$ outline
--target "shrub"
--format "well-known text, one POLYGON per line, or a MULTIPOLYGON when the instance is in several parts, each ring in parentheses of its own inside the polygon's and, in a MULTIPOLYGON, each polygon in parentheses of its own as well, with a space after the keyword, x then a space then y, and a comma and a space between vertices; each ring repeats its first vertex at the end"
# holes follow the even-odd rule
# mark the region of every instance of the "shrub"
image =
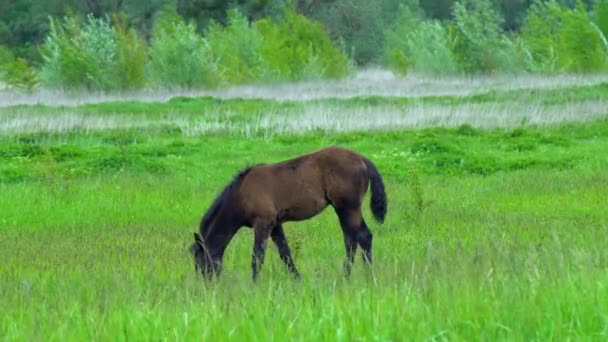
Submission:
POLYGON ((345 76, 349 73, 349 62, 347 56, 340 50, 333 45, 322 25, 296 13, 292 6, 286 6, 281 16, 274 21, 270 19, 263 19, 256 22, 255 26, 263 37, 261 51, 262 59, 266 62, 265 78, 299 80, 297 79, 330 78, 337 78, 345 76))
POLYGON ((521 36, 525 49, 527 60, 527 67, 530 71, 537 72, 553 72, 558 70, 558 58, 559 28, 561 23, 562 9, 556 2, 545 3, 537 0, 532 5, 528 11, 523 23, 521 30, 521 36))
POLYGON ((454 55, 452 49, 452 43, 447 29, 437 20, 423 22, 412 32, 407 36, 406 43, 406 48, 412 62, 412 69, 418 73, 438 75, 448 75, 457 73, 459 69, 454 55))
POLYGON ((116 33, 106 19, 100 19, 88 16, 84 25, 71 17, 65 18, 63 24, 59 24, 51 18, 50 27, 50 32, 46 39, 42 48, 43 65, 41 71, 41 81, 46 86, 68 88, 82 88, 108 90, 115 89, 120 87, 117 75, 116 55, 117 45, 116 33))
POLYGON ((385 55, 391 69, 400 74, 407 74, 410 70, 421 74, 444 75, 454 74, 458 72, 458 66, 452 50, 453 43, 447 29, 441 22, 434 20, 424 20, 408 7, 403 7, 395 23, 385 33, 385 55))
POLYGON ((5 47, 2 45, 0 45, 0 65, 2 65, 11 62, 14 58, 13 54, 5 47))
POLYGON ((146 81, 145 76, 145 70, 147 46, 145 42, 140 36, 134 28, 128 28, 123 17, 114 17, 114 26, 116 34, 117 47, 116 56, 116 61, 117 73, 119 80, 120 88, 125 89, 129 89, 140 88, 144 86, 146 81))
POLYGON ((391 27, 384 31, 384 57, 389 67, 395 72, 399 74, 404 75, 408 73, 412 63, 409 57, 409 51, 407 51, 408 43, 407 37, 423 20, 408 7, 403 6, 400 10, 397 18, 391 27))
POLYGON ((504 21, 502 17, 492 6, 488 0, 462 0, 454 4, 453 12, 455 19, 455 28, 454 33, 456 37, 455 53, 463 70, 470 72, 492 72, 499 71, 514 72, 522 69, 522 64, 513 43, 504 33, 501 28, 504 21))
POLYGON ((603 37, 604 45, 608 45, 606 41, 608 38, 608 0, 598 0, 594 7, 595 17, 595 22, 598 28, 602 33, 603 37))
POLYGON ((553 0, 548 2, 542 2, 538 0, 533 3, 524 21, 521 35, 528 58, 528 67, 531 71, 546 72, 566 71, 573 72, 589 72, 598 71, 606 67, 606 49, 601 32, 590 21, 583 4, 579 1, 576 9, 572 10, 559 4, 553 0))
POLYGON ((6 84, 10 88, 28 91, 32 91, 38 84, 38 76, 37 71, 28 64, 27 60, 20 57, 6 63, 0 65, 0 81, 6 84))
POLYGON ((378 0, 372 1, 350 0, 335 0, 318 7, 309 17, 322 22, 332 40, 341 43, 348 54, 358 65, 363 65, 380 62, 383 50, 383 32, 388 25, 392 23, 398 14, 399 6, 405 3, 413 7, 417 6, 417 0, 378 0))
POLYGON ((563 10, 564 15, 559 37, 560 41, 560 48, 559 55, 560 63, 565 70, 577 72, 590 72, 599 71, 606 68, 606 52, 601 32, 591 22, 583 3, 579 0, 575 10, 563 10))
POLYGON ((156 20, 150 47, 150 55, 149 74, 155 85, 169 88, 178 87, 188 88, 206 86, 216 86, 220 81, 217 64, 211 57, 211 53, 206 42, 196 31, 196 27, 192 24, 186 24, 171 7, 167 7, 156 20))
POLYGON ((0 90, 5 87, 29 91, 33 90, 38 85, 38 77, 37 72, 34 68, 30 67, 28 61, 22 58, 15 58, 11 52, 0 44, 0 82, 5 84, 0 84, 0 90))
POLYGON ((224 78, 231 83, 240 83, 249 82, 257 79, 260 74, 263 74, 264 62, 261 55, 262 37, 258 30, 250 26, 247 19, 237 10, 230 10, 228 14, 228 23, 227 27, 222 27, 216 22, 211 23, 205 37, 214 57, 218 62, 219 67, 224 78))

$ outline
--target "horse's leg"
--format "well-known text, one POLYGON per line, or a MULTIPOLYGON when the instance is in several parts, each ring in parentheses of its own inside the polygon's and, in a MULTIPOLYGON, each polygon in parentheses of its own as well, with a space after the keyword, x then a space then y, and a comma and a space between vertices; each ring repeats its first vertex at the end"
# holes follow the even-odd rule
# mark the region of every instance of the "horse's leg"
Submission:
POLYGON ((271 234, 271 237, 278 249, 281 259, 295 278, 299 278, 300 276, 298 271, 294 263, 284 232, 282 225, 278 224, 273 230, 271 234))
POLYGON ((252 260, 252 277, 255 282, 257 280, 257 276, 261 269, 264 259, 265 251, 269 237, 273 227, 273 225, 265 223, 255 223, 253 229, 254 227, 254 242, 252 260))
POLYGON ((361 247, 363 251, 363 259, 368 265, 372 265, 372 241, 373 235, 369 229, 364 219, 362 217, 360 228, 357 234, 357 242, 361 247))
POLYGON ((357 247, 357 233, 361 220, 361 214, 360 209, 336 209, 336 210, 344 236, 344 240, 346 251, 346 258, 344 264, 345 277, 349 277, 350 275, 357 247))

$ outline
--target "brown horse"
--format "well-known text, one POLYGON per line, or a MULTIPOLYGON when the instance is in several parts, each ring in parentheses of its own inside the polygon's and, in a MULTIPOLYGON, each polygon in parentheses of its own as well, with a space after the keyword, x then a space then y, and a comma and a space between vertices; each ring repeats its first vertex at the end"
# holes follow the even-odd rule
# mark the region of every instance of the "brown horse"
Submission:
POLYGON ((367 264, 372 263, 372 234, 362 216, 362 202, 371 182, 371 197, 370 206, 376 220, 383 223, 387 209, 387 201, 382 177, 372 162, 358 153, 339 147, 329 147, 293 159, 273 164, 261 164, 242 170, 223 190, 202 218, 200 225, 200 234, 194 233, 195 241, 191 248, 194 258, 196 271, 206 276, 219 275, 224 252, 231 239, 242 226, 254 228, 254 242, 252 260, 253 281, 255 281, 263 262, 268 239, 271 238, 277 247, 282 260, 293 275, 300 276, 292 258, 282 226, 282 222, 306 220, 318 214, 330 204, 338 216, 343 233, 347 256, 344 266, 346 277, 350 274, 357 243, 363 250, 363 257, 367 264))

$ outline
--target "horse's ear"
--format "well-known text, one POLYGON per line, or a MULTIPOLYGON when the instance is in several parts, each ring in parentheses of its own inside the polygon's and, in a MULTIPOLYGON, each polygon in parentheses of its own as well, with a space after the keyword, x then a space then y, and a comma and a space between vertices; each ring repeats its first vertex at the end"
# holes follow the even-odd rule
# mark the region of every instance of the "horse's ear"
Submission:
POLYGON ((201 237, 198 233, 195 232, 194 234, 194 238, 196 242, 202 245, 203 243, 203 241, 201 237))

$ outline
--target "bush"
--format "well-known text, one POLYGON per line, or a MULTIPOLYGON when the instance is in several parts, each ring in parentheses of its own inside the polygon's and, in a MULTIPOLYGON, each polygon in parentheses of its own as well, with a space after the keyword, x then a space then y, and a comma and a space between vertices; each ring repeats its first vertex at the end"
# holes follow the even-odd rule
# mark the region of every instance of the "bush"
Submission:
POLYGON ((146 84, 145 71, 147 45, 134 28, 128 28, 123 17, 114 17, 114 26, 116 34, 117 47, 116 56, 116 61, 117 73, 119 80, 120 88, 125 89, 132 89, 141 88, 146 84))
POLYGON ((455 29, 454 33, 456 38, 455 53, 463 70, 467 72, 494 72, 498 71, 513 72, 521 70, 523 66, 513 43, 504 33, 501 28, 504 20, 488 0, 462 0, 454 4, 455 29))
POLYGON ((196 27, 192 24, 186 24, 171 7, 167 7, 156 20, 150 47, 150 55, 149 74, 155 85, 170 88, 179 87, 188 88, 218 85, 220 79, 217 64, 213 59, 207 43, 196 31, 196 27))
POLYGON ((6 84, 10 88, 28 91, 32 91, 38 84, 38 76, 36 70, 29 66, 28 61, 20 57, 6 63, 0 65, 0 81, 6 84))
POLYGON ((384 31, 395 19, 399 12, 399 8, 404 2, 412 7, 417 7, 418 0, 376 0, 372 1, 350 0, 335 0, 318 7, 309 17, 313 18, 322 22, 332 40, 341 43, 348 54, 358 65, 377 63, 381 61, 383 49, 384 31))
POLYGON ((594 7, 595 17, 595 21, 597 26, 602 33, 604 45, 608 45, 607 41, 608 37, 608 0, 599 0, 594 7))
POLYGON ((392 27, 385 31, 385 56, 392 70, 400 74, 407 74, 410 70, 420 74, 443 75, 450 75, 458 72, 458 66, 452 50, 453 43, 447 29, 441 22, 434 20, 423 20, 408 7, 404 7, 392 27))
POLYGON ((30 67, 26 59, 19 58, 15 58, 11 52, 0 44, 0 82, 5 84, 0 84, 0 90, 4 87, 12 88, 29 91, 33 90, 38 85, 38 77, 37 72, 34 68, 30 67))
POLYGON ((521 36, 528 58, 528 67, 531 71, 542 72, 557 72, 561 71, 574 72, 592 72, 606 69, 606 47, 600 30, 591 23, 582 2, 578 2, 576 9, 572 10, 559 4, 555 1, 543 2, 536 0, 525 18, 521 36))
POLYGON ((13 54, 5 47, 2 45, 0 45, 0 65, 2 65, 11 62, 14 58, 13 54))
POLYGON ((409 72, 412 62, 408 56, 410 53, 408 50, 408 35, 418 27, 422 21, 419 15, 415 13, 408 7, 403 6, 400 10, 397 18, 391 27, 384 31, 384 54, 386 62, 391 69, 398 74, 405 75, 409 72))
POLYGON ((437 75, 447 75, 456 74, 459 70, 455 57, 452 50, 452 43, 447 29, 437 20, 423 22, 412 32, 407 37, 406 46, 412 61, 412 69, 419 73, 437 75))
POLYGON ((606 51, 601 32, 590 21, 583 3, 579 0, 575 10, 563 10, 563 21, 560 36, 560 49, 559 59, 564 69, 568 71, 588 73, 603 70, 606 66, 606 51))
POLYGON ((559 27, 561 23, 562 9, 557 3, 553 2, 546 3, 539 1, 535 1, 528 11, 523 23, 521 31, 521 37, 524 45, 526 56, 526 62, 528 70, 535 72, 555 72, 558 68, 558 59, 559 27))
POLYGON ((312 21, 301 15, 296 13, 292 7, 286 6, 281 17, 275 21, 264 19, 257 21, 254 25, 263 37, 261 52, 266 67, 263 78, 272 79, 294 80, 322 78, 337 78, 345 76, 349 73, 349 62, 347 56, 340 50, 334 46, 320 23, 312 21))
POLYGON ((50 27, 50 32, 46 39, 42 48, 43 65, 41 71, 41 80, 43 85, 51 87, 96 89, 107 90, 120 88, 116 60, 117 42, 116 33, 106 19, 98 19, 88 15, 84 26, 74 18, 66 18, 63 24, 59 24, 51 18, 50 27))
POLYGON ((222 27, 217 22, 212 22, 205 36, 208 43, 209 48, 213 55, 214 59, 218 61, 218 65, 225 80, 231 83, 240 83, 249 82, 258 79, 260 74, 264 74, 265 64, 261 57, 262 36, 257 29, 250 27, 247 19, 238 10, 230 10, 228 14, 228 27, 222 27))

